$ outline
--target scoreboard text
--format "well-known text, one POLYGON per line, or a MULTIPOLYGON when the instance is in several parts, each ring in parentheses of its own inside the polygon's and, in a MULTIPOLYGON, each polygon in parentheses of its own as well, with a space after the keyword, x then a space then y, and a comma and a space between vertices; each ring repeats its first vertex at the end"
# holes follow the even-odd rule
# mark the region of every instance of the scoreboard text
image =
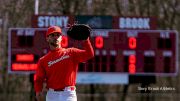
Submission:
MULTIPOLYGON (((108 29, 94 29, 92 32, 90 40, 91 40, 95 53, 95 57, 85 63, 79 63, 79 72, 88 73, 88 72, 99 73, 126 73, 134 75, 173 75, 177 74, 178 68, 177 64, 178 60, 178 33, 173 30, 122 30, 116 29, 118 30, 108 29)), ((8 57, 9 59, 8 64, 8 68, 10 73, 33 73, 37 67, 37 62, 39 58, 47 53, 49 49, 48 45, 45 38, 46 28, 11 28, 9 31, 9 53, 8 57)), ((61 45, 66 48, 71 47, 81 47, 78 42, 69 39, 64 33, 63 38, 61 45)), ((65 33, 67 32, 64 29, 63 31, 65 33)))

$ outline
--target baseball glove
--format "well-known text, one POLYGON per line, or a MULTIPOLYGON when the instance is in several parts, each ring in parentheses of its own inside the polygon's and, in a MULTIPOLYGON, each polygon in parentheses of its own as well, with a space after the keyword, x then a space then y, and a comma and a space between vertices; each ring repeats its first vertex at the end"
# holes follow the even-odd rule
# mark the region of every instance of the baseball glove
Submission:
POLYGON ((84 24, 75 24, 71 26, 70 26, 68 30, 67 31, 67 35, 73 39, 76 40, 85 40, 89 37, 91 33, 91 29, 88 25, 84 24))

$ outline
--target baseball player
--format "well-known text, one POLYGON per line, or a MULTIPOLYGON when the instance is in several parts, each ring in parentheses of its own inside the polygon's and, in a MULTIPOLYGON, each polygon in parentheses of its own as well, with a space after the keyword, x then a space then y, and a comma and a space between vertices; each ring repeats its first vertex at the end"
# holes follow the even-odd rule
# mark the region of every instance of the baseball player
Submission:
POLYGON ((48 28, 46 35, 46 40, 49 44, 50 50, 47 54, 39 59, 38 63, 38 67, 36 71, 36 79, 34 80, 34 84, 36 95, 36 97, 37 101, 42 101, 42 94, 43 82, 45 81, 47 86, 46 87, 48 90, 46 96, 46 101, 77 101, 76 90, 76 86, 75 88, 76 82, 76 77, 78 69, 78 63, 83 62, 93 57, 94 56, 94 52, 91 44, 89 38, 85 40, 79 41, 82 43, 83 49, 73 48, 62 48, 61 46, 62 36, 62 32, 60 27, 56 26, 52 26, 48 28))

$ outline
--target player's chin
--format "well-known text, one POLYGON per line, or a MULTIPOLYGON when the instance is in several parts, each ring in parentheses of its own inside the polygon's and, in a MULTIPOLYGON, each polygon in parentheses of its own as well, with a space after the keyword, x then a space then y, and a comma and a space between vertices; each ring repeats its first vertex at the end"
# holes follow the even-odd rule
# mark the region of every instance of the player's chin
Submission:
POLYGON ((55 40, 51 43, 59 45, 60 42, 57 40, 55 40))
POLYGON ((56 42, 54 43, 56 46, 60 45, 60 42, 56 42))
POLYGON ((55 47, 59 46, 59 42, 52 42, 49 44, 55 47))

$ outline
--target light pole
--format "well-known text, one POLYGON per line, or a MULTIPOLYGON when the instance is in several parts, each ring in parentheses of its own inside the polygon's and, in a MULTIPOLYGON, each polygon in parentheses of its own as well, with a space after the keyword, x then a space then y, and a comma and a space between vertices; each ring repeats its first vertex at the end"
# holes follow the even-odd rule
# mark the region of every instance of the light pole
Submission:
POLYGON ((39 0, 35 0, 35 15, 38 15, 39 14, 38 10, 39 12, 39 0))
POLYGON ((2 42, 3 42, 2 38, 3 40, 2 36, 3 32, 2 34, 2 29, 3 21, 1 17, 0 19, 0 39, 1 37, 0 41, 1 39, 0 44, 0 69, 2 69, 2 54, 3 50, 2 52, 3 47, 2 44, 3 46, 2 42))
POLYGON ((86 2, 87 4, 88 14, 92 14, 92 2, 94 1, 90 0, 87 0, 86 2))

